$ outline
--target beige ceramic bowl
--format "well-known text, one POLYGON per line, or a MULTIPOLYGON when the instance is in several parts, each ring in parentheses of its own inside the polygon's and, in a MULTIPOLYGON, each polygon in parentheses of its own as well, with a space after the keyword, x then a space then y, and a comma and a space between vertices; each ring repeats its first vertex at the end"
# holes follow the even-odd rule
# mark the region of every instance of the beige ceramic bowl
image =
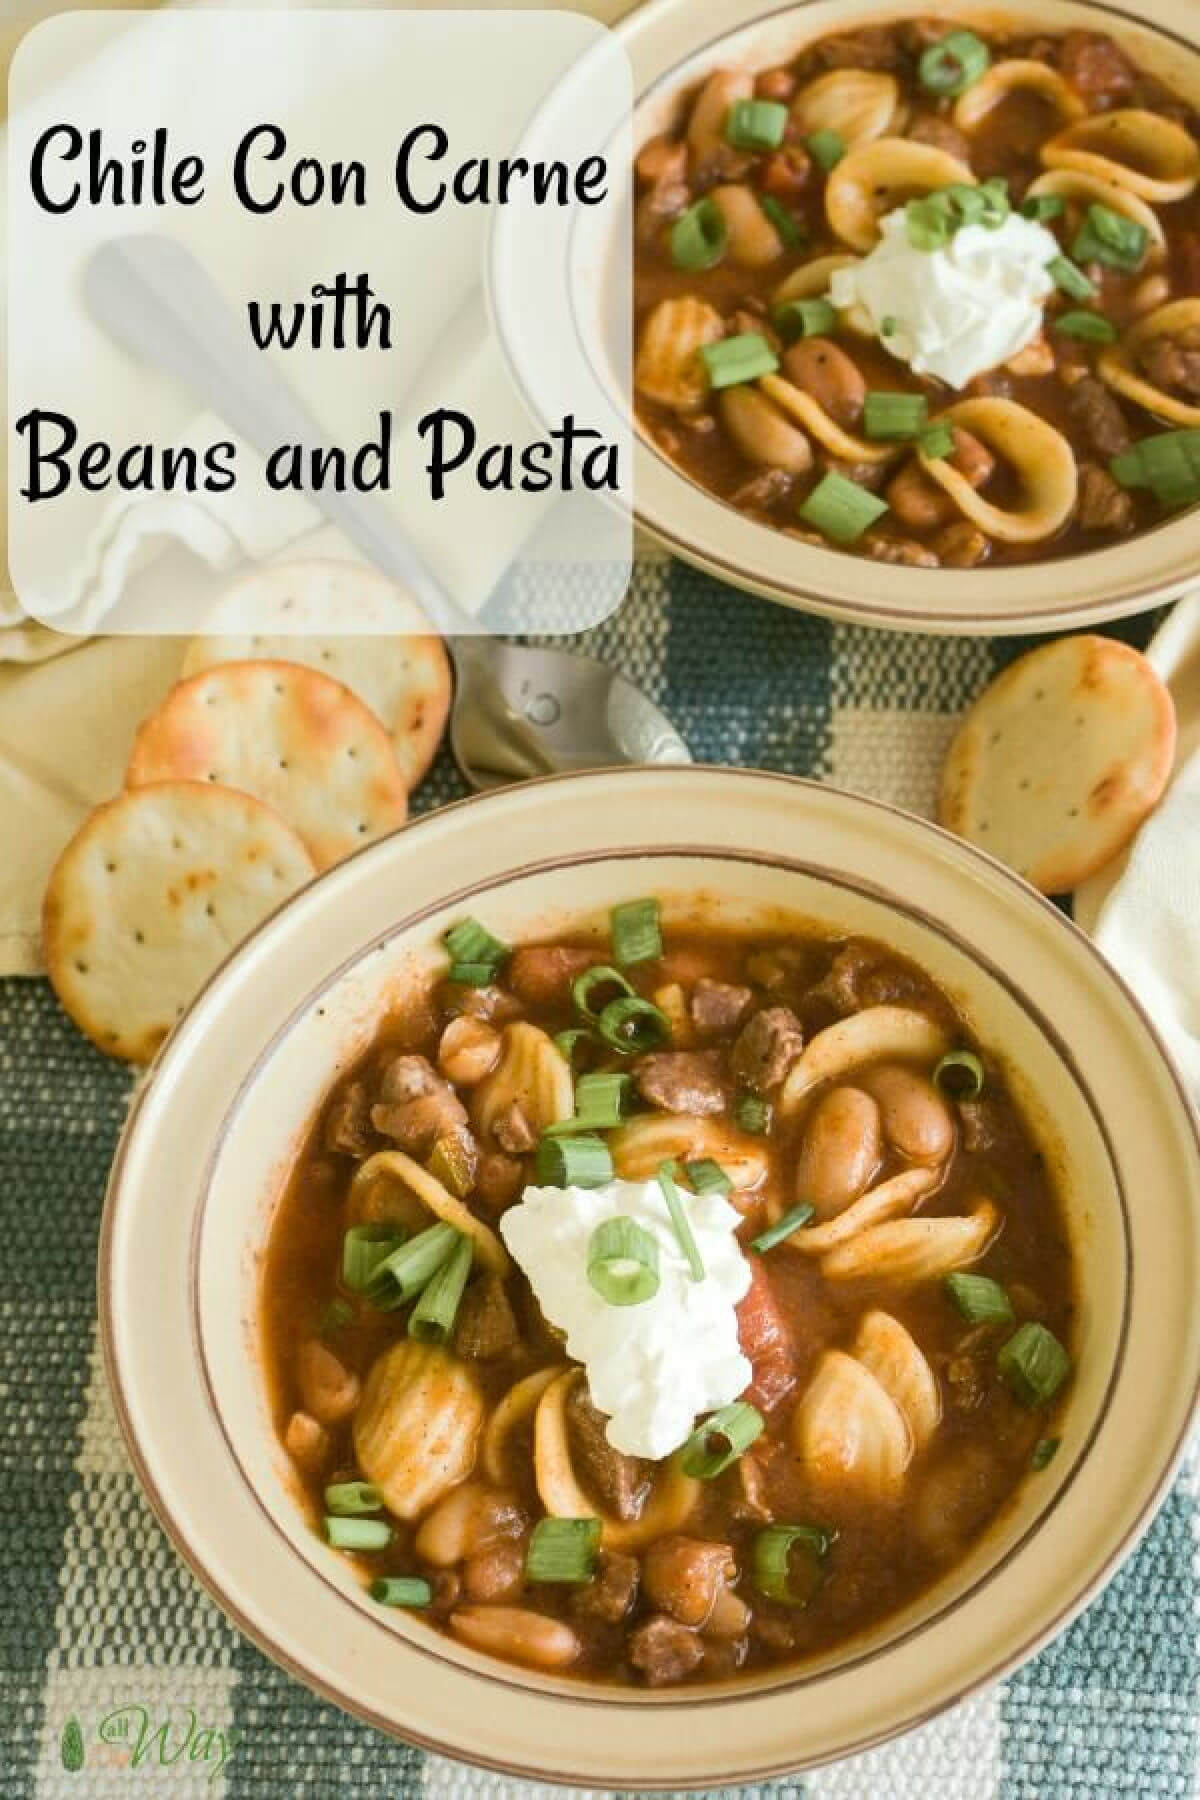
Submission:
MULTIPOLYGON (((965 571, 904 568, 803 544, 739 514, 690 481, 640 432, 635 449, 635 505, 640 524, 679 556, 735 585, 803 609, 862 624, 953 633, 1003 633, 1080 627, 1144 609, 1178 595, 1198 580, 1197 517, 1195 510, 1135 538, 1078 556, 1014 567, 965 571)), ((885 7, 876 0, 811 0, 775 8, 763 0, 651 0, 619 28, 632 57, 639 100, 634 121, 635 147, 678 122, 681 96, 719 66, 764 68, 788 59, 816 39, 865 23, 934 15, 947 23, 1035 32, 1084 28, 1106 32, 1126 46, 1139 64, 1200 106, 1200 6, 1173 0, 1140 0, 1136 10, 1065 0, 1031 0, 1018 6, 930 5, 928 0, 899 0, 885 7)))
POLYGON ((388 1731, 502 1769, 601 1788, 733 1785, 864 1748, 926 1718, 1028 1656, 1077 1612, 1132 1547, 1165 1490, 1192 1413, 1200 1369, 1200 1160, 1195 1121, 1144 1015, 1086 939, 1014 875, 946 834, 877 803, 781 776, 693 768, 602 772, 528 785, 449 808, 370 848, 306 889, 236 954, 172 1035, 123 1137, 105 1212, 100 1275, 104 1344, 119 1416, 144 1486, 180 1552, 242 1630, 305 1682, 388 1731), (985 1043, 1005 1055, 1048 1154, 1062 1171, 1081 1277, 1078 1366, 1058 1456, 942 1584, 878 1629, 816 1664, 722 1688, 647 1694, 533 1676, 466 1650, 413 1619, 372 1606, 345 1563, 305 1526, 268 1418, 257 1350, 256 1295, 260 1254, 290 1158, 313 1111, 400 987, 438 959, 439 932, 469 911, 509 938, 546 930, 649 890, 664 896, 667 912, 727 920, 787 915, 878 937, 920 962, 957 998, 985 1043))

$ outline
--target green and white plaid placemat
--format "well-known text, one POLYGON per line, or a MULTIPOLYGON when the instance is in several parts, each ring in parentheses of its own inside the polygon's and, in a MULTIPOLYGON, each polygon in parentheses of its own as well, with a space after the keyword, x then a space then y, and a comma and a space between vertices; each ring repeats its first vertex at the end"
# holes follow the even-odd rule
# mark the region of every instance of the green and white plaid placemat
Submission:
MULTIPOLYGON (((542 1792, 398 1745, 315 1698, 250 1648, 179 1564, 141 1497, 114 1422, 97 1349, 94 1268, 103 1189, 131 1083, 128 1072, 92 1051, 62 1016, 44 982, 0 983, 0 1800, 169 1800, 202 1794, 228 1800, 523 1800, 542 1792)), ((892 636, 829 625, 738 594, 678 564, 645 558, 621 614, 590 635, 590 647, 623 668, 664 703, 699 759, 814 775, 928 812, 940 755, 956 714, 1021 643, 892 636)), ((1198 1794, 1197 1461, 1194 1454, 1142 1548, 1078 1623, 1016 1676, 912 1735, 872 1754, 763 1791, 808 1800, 1046 1800, 1198 1794)), ((443 755, 419 799, 427 807, 462 792, 449 758, 443 755)), ((1121 634, 1144 644, 1152 621, 1141 620, 1121 634)), ((154 1270, 146 1270, 146 1304, 153 1304, 154 1270)))

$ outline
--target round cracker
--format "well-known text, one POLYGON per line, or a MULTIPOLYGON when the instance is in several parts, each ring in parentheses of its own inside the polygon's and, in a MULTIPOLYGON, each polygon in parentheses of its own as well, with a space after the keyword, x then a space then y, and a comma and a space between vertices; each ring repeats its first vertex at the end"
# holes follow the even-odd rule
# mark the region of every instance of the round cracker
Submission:
POLYGON ((318 868, 325 868, 405 822, 408 798, 385 728, 372 712, 340 682, 299 664, 248 660, 214 667, 178 684, 138 731, 126 777, 129 787, 165 780, 203 780, 251 794, 275 810, 300 836, 318 868))
POLYGON ((341 680, 379 717, 390 734, 397 762, 410 794, 429 769, 445 728, 452 696, 452 675, 447 651, 421 611, 400 589, 374 570, 353 563, 319 560, 268 566, 239 581, 217 603, 209 622, 209 635, 194 639, 187 648, 182 671, 184 678, 223 662, 260 659, 293 661, 341 680), (334 636, 335 622, 352 619, 373 629, 370 636, 334 636), (289 634, 269 630, 272 620, 289 626, 289 634), (252 635, 238 629, 250 624, 252 635))
POLYGON ((967 714, 952 743, 943 768, 939 810, 943 824, 1009 864, 1045 894, 1066 893, 1117 853, 1160 799, 1171 770, 1175 736, 1174 708, 1168 689, 1144 657, 1120 641, 1085 634, 1048 643, 1016 661, 987 688, 967 714))
POLYGON ((50 877, 43 908, 44 947, 50 979, 67 1013, 102 1050, 132 1062, 149 1061, 188 1004, 223 959, 267 916, 315 874, 313 861, 295 833, 264 804, 242 793, 198 783, 174 782, 131 789, 92 813, 63 852, 50 877))

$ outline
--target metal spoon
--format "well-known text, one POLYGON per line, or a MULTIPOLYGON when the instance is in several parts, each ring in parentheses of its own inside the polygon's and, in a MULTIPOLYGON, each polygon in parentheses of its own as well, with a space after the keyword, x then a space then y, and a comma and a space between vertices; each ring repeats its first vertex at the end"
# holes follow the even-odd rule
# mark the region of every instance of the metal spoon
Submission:
MULTIPOLYGON (((462 611, 379 502, 364 494, 323 489, 309 494, 316 506, 385 574, 405 588, 445 638, 456 669, 456 689, 450 729, 451 748, 466 780, 477 789, 552 772, 626 762, 689 762, 688 747, 659 708, 628 679, 594 659, 555 649, 530 649, 475 634, 476 624, 462 611)), ((272 362, 249 343, 222 294, 190 251, 170 238, 151 234, 114 239, 93 253, 84 271, 83 292, 92 317, 132 355, 181 381, 264 456, 285 441, 320 446, 322 429, 272 362)))

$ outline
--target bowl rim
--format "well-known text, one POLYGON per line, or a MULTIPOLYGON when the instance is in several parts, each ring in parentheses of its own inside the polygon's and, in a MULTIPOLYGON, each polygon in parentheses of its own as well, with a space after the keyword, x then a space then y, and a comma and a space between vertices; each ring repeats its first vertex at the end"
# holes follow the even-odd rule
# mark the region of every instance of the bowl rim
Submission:
MULTIPOLYGON (((143 1492, 178 1555, 244 1636, 302 1683, 373 1727, 435 1753, 461 1758, 493 1771, 554 1784, 593 1779, 493 1756, 382 1715, 334 1681, 321 1677, 247 1613, 173 1516, 139 1438, 125 1392, 115 1331, 113 1258, 125 1171, 140 1119, 166 1066, 186 1062, 198 1015, 229 972, 326 878, 322 876, 273 912, 215 971, 172 1033, 131 1101, 106 1188, 98 1255, 98 1286, 101 1345, 114 1411, 143 1492)), ((662 850, 686 858, 747 861, 803 871, 859 892, 934 929, 991 978, 998 979, 1048 1037, 1099 1128, 1121 1204, 1126 1272, 1124 1314, 1104 1395, 1067 1479, 1002 1558, 933 1615, 894 1638, 851 1655, 832 1670, 796 1668, 795 1675, 766 1687, 641 1696, 672 1718, 683 1708, 780 1697, 863 1664, 945 1621, 1026 1548, 1079 1475, 1104 1422, 1121 1370, 1132 1305, 1131 1257, 1128 1209, 1108 1127, 1062 1036, 1016 985, 951 926, 888 890, 814 862, 709 844, 671 844, 662 850)), ((1006 865, 934 823, 884 801, 780 772, 698 765, 671 768, 669 776, 774 783, 892 817, 908 828, 948 842, 969 863, 983 864, 1075 941, 1137 1019, 1178 1101, 1200 1158, 1200 1114, 1142 1003, 1082 930, 1006 865)), ((1079 1615, 1135 1548, 1165 1499, 1200 1409, 1199 1368, 1178 1431, 1160 1474, 1140 1500, 1138 1511, 1081 1588, 1042 1625, 982 1672, 901 1721, 848 1741, 834 1753, 839 1758, 869 1750, 929 1721, 995 1682, 1032 1656, 1079 1615)), ((535 866, 506 869, 394 920, 310 985, 231 1089, 223 1114, 225 1129, 258 1070, 310 1005, 382 941, 406 933, 461 893, 486 890, 547 869, 656 854, 643 849, 568 852, 535 866)), ((215 1402, 195 1306, 189 1320, 193 1356, 202 1372, 205 1395, 243 1486, 265 1513, 266 1506, 234 1450, 215 1402)), ((205 1155, 188 1233, 189 1287, 192 1291, 204 1210, 220 1140, 205 1155)), ((774 1778, 830 1762, 825 1751, 737 1770, 729 1778, 747 1782, 774 1778)), ((480 792, 418 817, 394 841, 455 813, 494 804, 501 795, 480 792)), ((630 776, 629 770, 604 769, 555 775, 520 784, 521 789, 541 789, 630 776)), ((610 1694, 583 1684, 555 1698, 607 1709, 629 1703, 630 1695, 619 1689, 610 1694)), ((615 1778, 609 1773, 603 1782, 617 1790, 671 1791, 686 1787, 676 1776, 615 1778)), ((530 1691, 506 1665, 489 1658, 483 1674, 492 1688, 530 1691)), ((470 1672, 440 1651, 404 1638, 404 1650, 419 1649, 459 1676, 470 1672)), ((381 855, 387 839, 356 852, 339 868, 381 855)), ((658 777, 667 772, 648 766, 632 774, 658 777)))
MULTIPOLYGON (((997 567, 962 570, 911 569, 792 539, 739 513, 684 472, 650 438, 633 411, 635 522, 646 534, 682 560, 734 587, 818 616, 879 629, 951 635, 1015 635, 1096 625, 1162 605, 1195 587, 1197 576, 1187 542, 1196 530, 1198 507, 1167 518, 1118 542, 1063 556, 997 567), (931 577, 954 589, 949 605, 930 610, 931 577), (782 541, 796 572, 780 573, 782 541), (1031 606, 1021 597, 1033 587, 1041 597, 1031 606)), ((679 84, 684 67, 735 36, 793 13, 799 22, 824 0, 723 0, 720 27, 707 24, 708 10, 691 7, 690 0, 644 0, 614 28, 635 61, 634 142, 639 114, 649 100, 679 84), (673 30, 670 49, 652 42, 649 69, 642 66, 646 40, 673 30)), ((1189 24, 1170 0, 1144 0, 1137 12, 1108 0, 1063 0, 1072 10, 1100 25, 1114 22, 1173 46, 1200 67, 1200 22, 1189 24)), ((846 12, 817 35, 862 23, 924 16, 921 0, 840 0, 846 12)), ((947 19, 1034 20, 1034 0, 949 0, 947 19)))

